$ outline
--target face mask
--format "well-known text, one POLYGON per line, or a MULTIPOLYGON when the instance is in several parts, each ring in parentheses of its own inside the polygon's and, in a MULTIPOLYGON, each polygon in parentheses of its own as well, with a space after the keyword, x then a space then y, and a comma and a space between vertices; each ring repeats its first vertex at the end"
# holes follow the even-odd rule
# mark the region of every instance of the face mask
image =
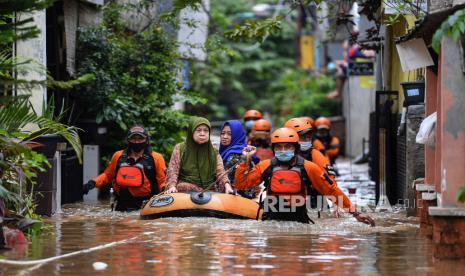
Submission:
POLYGON ((286 151, 277 151, 275 152, 275 156, 279 161, 283 162, 287 162, 291 160, 294 156, 294 150, 290 150, 286 151))
POLYGON ((251 129, 254 123, 254 121, 252 120, 248 120, 250 121, 246 121, 245 124, 245 125, 247 129, 251 129))
POLYGON ((298 143, 300 144, 300 147, 301 151, 305 151, 304 152, 309 150, 312 146, 312 142, 310 141, 308 142, 302 142, 298 143))
POLYGON ((329 136, 329 131, 320 131, 316 133, 316 136, 319 138, 325 138, 329 136))
POLYGON ((135 152, 139 152, 147 147, 147 143, 145 142, 141 143, 129 143, 129 149, 135 152))

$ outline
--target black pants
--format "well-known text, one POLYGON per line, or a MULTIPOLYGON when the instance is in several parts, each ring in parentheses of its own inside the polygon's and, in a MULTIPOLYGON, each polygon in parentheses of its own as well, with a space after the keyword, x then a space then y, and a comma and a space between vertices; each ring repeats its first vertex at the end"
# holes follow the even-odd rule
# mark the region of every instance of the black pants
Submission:
POLYGON ((118 211, 133 211, 141 209, 143 201, 150 199, 150 196, 144 197, 135 197, 131 195, 127 188, 121 188, 116 196, 116 203, 115 210, 118 211))

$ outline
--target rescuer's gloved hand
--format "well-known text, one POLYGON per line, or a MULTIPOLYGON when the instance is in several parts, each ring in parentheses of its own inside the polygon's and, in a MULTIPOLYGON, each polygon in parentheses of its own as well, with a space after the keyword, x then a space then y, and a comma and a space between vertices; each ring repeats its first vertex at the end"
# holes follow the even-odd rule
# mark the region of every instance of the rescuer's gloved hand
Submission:
POLYGON ((83 194, 88 194, 88 193, 91 189, 95 188, 96 184, 97 183, 93 180, 89 180, 85 185, 84 183, 82 190, 83 194))

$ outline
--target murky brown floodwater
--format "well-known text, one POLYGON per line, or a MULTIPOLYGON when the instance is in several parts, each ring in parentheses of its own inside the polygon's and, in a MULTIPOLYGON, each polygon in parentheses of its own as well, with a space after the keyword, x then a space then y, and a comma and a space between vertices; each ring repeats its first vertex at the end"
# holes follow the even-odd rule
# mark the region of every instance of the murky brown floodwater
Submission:
POLYGON ((282 275, 305 274, 311 275, 330 274, 375 275, 379 274, 406 275, 418 274, 425 275, 465 275, 465 261, 434 261, 432 257, 432 243, 418 234, 419 227, 416 218, 407 218, 403 212, 373 214, 378 226, 372 228, 356 222, 354 218, 346 217, 337 219, 328 214, 323 219, 315 219, 316 225, 306 225, 295 223, 224 220, 209 218, 172 218, 149 221, 139 220, 137 212, 123 214, 109 212, 107 202, 103 202, 98 206, 79 204, 65 206, 62 213, 49 220, 52 229, 34 240, 27 246, 2 253, 4 258, 14 260, 36 260, 60 255, 118 241, 125 241, 116 245, 95 251, 36 265, 22 266, 1 264, 0 275, 84 275, 88 274, 125 275, 150 275, 227 274, 272 274, 282 275), (92 265, 96 262, 105 262, 108 266, 104 270, 96 271, 92 265))

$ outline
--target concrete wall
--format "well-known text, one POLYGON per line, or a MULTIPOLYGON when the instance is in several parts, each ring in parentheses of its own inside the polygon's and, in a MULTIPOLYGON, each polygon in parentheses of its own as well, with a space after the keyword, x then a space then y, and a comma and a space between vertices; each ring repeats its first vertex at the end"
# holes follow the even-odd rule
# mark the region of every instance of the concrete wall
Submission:
MULTIPOLYGON (((437 98, 437 80, 438 78, 435 72, 430 69, 428 69, 426 73, 425 101, 425 116, 429 116, 437 110, 437 106, 436 102, 437 98)), ((425 146, 425 184, 435 184, 435 147, 425 146)))
MULTIPOLYGON (((36 25, 41 32, 36 38, 18 41, 15 46, 16 48, 16 56, 19 58, 24 58, 33 60, 36 64, 35 67, 43 67, 36 70, 27 70, 27 73, 19 73, 18 78, 30 80, 46 80, 46 63, 47 59, 46 50, 46 13, 45 10, 35 12, 32 14, 22 14, 18 15, 18 20, 23 20, 32 17, 34 20, 33 24, 36 25)), ((17 89, 16 93, 19 95, 22 94, 32 94, 30 100, 35 111, 39 114, 41 114, 43 106, 44 100, 46 100, 46 88, 44 87, 38 86, 31 89, 17 89)), ((33 126, 28 127, 33 129, 33 126)))
POLYGON ((465 206, 464 204, 458 204, 456 197, 457 192, 465 183, 465 92, 465 76, 461 69, 460 48, 459 44, 453 41, 452 38, 447 37, 443 39, 441 53, 441 85, 439 118, 437 119, 442 122, 437 130, 441 133, 441 139, 440 143, 441 151, 440 159, 441 177, 441 186, 438 204, 441 207, 465 206))
POLYGON ((425 117, 425 105, 413 105, 408 107, 408 110, 406 124, 406 140, 407 145, 406 150, 406 163, 407 169, 405 186, 404 199, 408 199, 408 215, 415 215, 415 211, 413 203, 416 197, 414 188, 412 186, 413 181, 419 178, 423 178, 425 174, 425 158, 424 145, 416 143, 416 136, 419 130, 421 123, 425 117))
POLYGON ((363 138, 369 140, 369 114, 375 110, 375 94, 374 89, 361 88, 360 81, 361 77, 354 76, 347 79, 343 93, 343 114, 346 119, 346 140, 345 145, 346 151, 346 155, 350 157, 355 157, 363 153, 362 150, 362 144, 363 138))

